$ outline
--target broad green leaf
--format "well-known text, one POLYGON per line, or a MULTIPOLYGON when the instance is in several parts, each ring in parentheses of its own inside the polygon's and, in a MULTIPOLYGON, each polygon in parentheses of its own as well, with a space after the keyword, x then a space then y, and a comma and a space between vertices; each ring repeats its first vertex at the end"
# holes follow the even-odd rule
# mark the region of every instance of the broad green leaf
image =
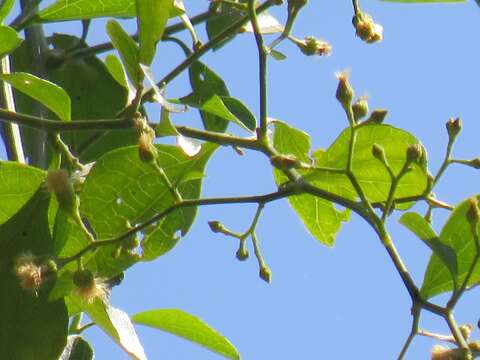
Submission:
POLYGON ((49 81, 37 77, 29 73, 18 72, 10 74, 0 74, 0 79, 7 82, 18 90, 38 101, 41 103, 53 112, 61 119, 67 121, 71 120, 71 103, 70 98, 66 91, 59 86, 49 81))
MULTIPOLYGON (((13 28, 6 26, 0 25, 0 59, 5 55, 10 53, 21 44, 23 40, 19 37, 17 32, 13 28)), ((0 21, 1 24, 1 18, 0 21)))
MULTIPOLYGON (((140 161, 137 146, 116 149, 98 159, 85 182, 81 196, 81 212, 88 220, 99 240, 115 237, 125 232, 129 227, 143 222, 174 204, 175 199, 156 170, 152 165, 140 161)), ((184 199, 195 199, 199 197, 201 188, 201 180, 182 182, 189 172, 202 172, 205 165, 216 146, 209 144, 204 144, 200 153, 192 158, 187 157, 179 148, 173 146, 157 145, 159 154, 158 161, 172 184, 177 185, 184 199)), ((176 231, 185 235, 192 224, 196 213, 196 207, 178 209, 170 214, 157 224, 146 229, 143 234, 142 247, 146 261, 153 258, 164 252, 165 244, 173 244, 176 231)), ((114 258, 112 254, 117 251, 118 246, 107 246, 98 250, 90 262, 92 269, 107 277, 113 276, 140 259, 138 255, 127 251, 120 251, 120 258, 114 258)))
MULTIPOLYGON (((117 17, 121 18, 136 17, 135 0, 104 0, 100 1, 96 0, 57 0, 52 4, 41 10, 39 13, 29 24, 34 24, 40 22, 53 22, 88 19, 103 17, 117 17)), ((170 13, 170 17, 174 17, 183 13, 182 9, 175 6, 170 13)))
MULTIPOLYGON (((358 129, 356 142, 353 155, 352 170, 368 200, 372 202, 386 202, 390 188, 390 177, 383 164, 372 155, 372 145, 376 144, 383 147, 388 162, 394 174, 398 174, 406 160, 406 151, 409 146, 420 143, 414 136, 403 130, 387 125, 367 125, 358 129)), ((305 174, 305 179, 314 185, 323 189, 354 200, 357 199, 357 195, 348 178, 344 175, 321 170, 313 170, 305 174)), ((350 134, 350 129, 346 129, 341 134, 325 152, 314 155, 317 166, 339 169, 344 169, 347 163, 350 134)), ((423 194, 427 186, 427 177, 426 164, 411 164, 412 170, 402 177, 398 185, 395 195, 395 199, 406 197, 417 196, 423 194)), ((404 209, 406 204, 399 203, 396 208, 404 209)))
POLYGON ((212 94, 207 98, 200 97, 194 93, 179 99, 180 103, 200 109, 203 113, 207 113, 215 116, 219 118, 234 122, 236 124, 249 131, 253 131, 255 128, 256 122, 254 117, 241 101, 228 96, 222 97, 215 94, 212 94), (237 117, 234 112, 240 115, 242 120, 237 117))
POLYGON ((45 177, 45 172, 37 168, 28 166, 15 162, 0 162, 0 224, 3 224, 20 210, 34 194, 42 183, 45 177))
MULTIPOLYGON (((342 222, 347 221, 349 216, 347 211, 342 212, 337 210, 331 202, 311 195, 304 194, 289 197, 289 202, 311 234, 322 243, 329 246, 334 245, 335 235, 339 230, 342 222)), ((309 135, 282 122, 276 120, 273 141, 276 150, 283 154, 294 155, 299 160, 306 163, 310 163, 311 161, 308 156, 310 149, 310 139, 309 135)), ((279 170, 275 168, 274 172, 276 184, 280 185, 287 180, 286 176, 279 170)))
POLYGON ((133 39, 126 33, 118 22, 114 20, 109 20, 106 26, 107 33, 112 41, 113 45, 118 52, 123 63, 129 78, 133 85, 136 86, 140 83, 140 76, 138 64, 139 64, 139 50, 137 45, 133 39))
POLYGON ((137 18, 137 23, 139 38, 139 44, 140 48, 139 53, 139 61, 145 65, 150 66, 155 54, 157 42, 162 38, 165 27, 171 11, 173 7, 174 0, 136 0, 137 18))
POLYGON ((4 1, 0 1, 0 25, 2 22, 9 13, 13 6, 15 2, 15 0, 2 0, 4 1))
POLYGON ((411 231, 430 248, 435 255, 442 261, 449 271, 455 284, 457 277, 457 259, 454 250, 448 245, 441 242, 438 236, 431 227, 429 223, 421 216, 417 213, 409 212, 402 215, 399 222, 411 231))
MULTIPOLYGON (((467 218, 467 214, 470 204, 469 200, 466 200, 456 206, 440 232, 439 240, 442 244, 451 248, 455 254, 457 263, 456 284, 462 284, 468 271, 476 257, 476 247, 475 240, 472 233, 470 223, 467 218)), ((430 259, 429 263, 424 276, 421 293, 424 298, 428 298, 454 289, 454 284, 449 269, 435 252, 430 259)), ((480 267, 478 263, 468 283, 469 286, 479 283, 480 279, 480 267)))
POLYGON ((269 55, 273 57, 276 60, 281 61, 286 59, 287 58, 286 55, 279 51, 275 50, 271 50, 269 53, 269 55))
POLYGON ((127 89, 129 88, 125 72, 121 61, 113 54, 108 54, 110 55, 107 55, 104 61, 106 67, 112 77, 123 87, 127 89))
POLYGON ((229 359, 236 360, 240 360, 240 355, 235 347, 231 344, 229 340, 212 328, 202 320, 181 310, 173 309, 156 309, 135 314, 132 319, 135 323, 144 325, 158 329, 186 339, 200 345, 229 359))
MULTIPOLYGON (((40 288, 37 296, 21 287, 20 282, 14 272, 14 264, 19 255, 29 253, 47 260, 52 255, 53 245, 49 229, 48 212, 50 196, 39 189, 31 198, 18 212, 0 227, 0 294, 0 352, 0 359, 30 360, 35 359, 58 359, 63 350, 66 343, 68 322, 67 310, 63 299, 52 302, 47 301, 48 293, 53 283, 47 280, 40 288)), ((26 176, 24 180, 28 181, 26 176)))
POLYGON ((72 335, 67 338, 67 344, 62 354, 58 360, 94 360, 94 353, 93 349, 89 343, 82 337, 78 335, 72 335))
POLYGON ((89 303, 76 296, 75 297, 71 297, 73 302, 82 309, 82 311, 86 312, 92 321, 97 325, 129 355, 133 360, 146 360, 147 358, 129 316, 123 311, 101 301, 102 300, 96 299, 93 303, 89 303))
MULTIPOLYGON (((236 7, 226 3, 219 3, 214 5, 217 7, 216 12, 217 16, 213 17, 206 22, 206 29, 209 40, 211 40, 221 33, 234 22, 242 18, 247 15, 247 11, 240 10, 236 7)), ((232 35, 226 39, 220 44, 215 47, 214 50, 217 50, 227 42, 231 40, 236 35, 232 35)))

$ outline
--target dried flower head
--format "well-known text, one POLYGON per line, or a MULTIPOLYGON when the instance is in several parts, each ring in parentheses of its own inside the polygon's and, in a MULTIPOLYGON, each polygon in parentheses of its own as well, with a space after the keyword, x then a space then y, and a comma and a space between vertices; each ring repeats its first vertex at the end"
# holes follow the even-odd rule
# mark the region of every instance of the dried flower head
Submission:
POLYGON ((23 253, 18 256, 15 261, 14 270, 17 277, 19 278, 21 287, 37 295, 40 287, 42 283, 42 267, 37 264, 37 258, 30 253, 23 253))
POLYGON ((330 55, 332 50, 332 46, 327 42, 323 40, 318 39, 312 36, 306 36, 304 40, 294 40, 294 42, 298 47, 302 53, 308 56, 316 55, 319 56, 326 56, 330 55))
POLYGON ((368 14, 363 12, 359 12, 353 19, 353 24, 356 30, 356 35, 364 41, 368 43, 372 43, 380 41, 383 39, 383 27, 379 24, 375 23, 372 17, 368 14))
POLYGON ((73 274, 73 281, 76 286, 75 293, 77 295, 83 299, 88 303, 91 304, 98 298, 103 302, 107 301, 110 290, 108 284, 104 278, 99 278, 94 276, 91 271, 87 270, 79 270, 73 274))

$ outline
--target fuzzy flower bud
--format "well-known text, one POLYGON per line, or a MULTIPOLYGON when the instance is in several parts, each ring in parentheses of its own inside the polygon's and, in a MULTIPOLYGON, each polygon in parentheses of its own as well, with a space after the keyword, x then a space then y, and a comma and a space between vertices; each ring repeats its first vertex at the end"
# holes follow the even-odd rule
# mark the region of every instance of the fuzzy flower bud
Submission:
POLYGON ((476 197, 472 197, 469 201, 469 208, 467 213, 467 217, 470 222, 474 224, 478 224, 480 220, 480 210, 478 206, 478 201, 476 197))
POLYGON ((480 169, 480 157, 479 157, 472 159, 464 163, 467 165, 476 169, 480 169))
POLYGON ((261 266, 259 271, 259 275, 261 279, 268 283, 271 283, 272 274, 270 268, 266 266, 261 266))
POLYGON ((224 226, 218 221, 209 221, 208 224, 212 232, 217 233, 223 233, 225 230, 224 226))
POLYGON ((154 134, 153 137, 151 132, 141 131, 138 142, 138 147, 139 155, 140 159, 144 162, 152 162, 157 158, 158 154, 157 150, 153 143, 154 134))
POLYGON ((54 193, 55 196, 61 208, 69 214, 74 215, 78 209, 79 204, 78 199, 75 193, 73 183, 69 174, 65 169, 60 169, 56 170, 49 170, 46 177, 45 182, 45 186, 48 191, 54 193))
MULTIPOLYGON (((459 329, 462 334, 463 338, 466 340, 468 340, 470 337, 471 333, 473 329, 473 326, 469 324, 464 324, 460 326, 459 325, 459 329)), ((478 210, 478 205, 477 208, 478 210)))
POLYGON ((79 297, 83 298, 86 302, 90 304, 94 302, 98 297, 102 302, 106 302, 109 294, 109 288, 107 283, 105 279, 94 277, 93 273, 89 270, 79 270, 74 273, 73 277, 73 281, 76 286, 75 292, 79 297))
POLYGON ((351 105, 352 100, 354 96, 354 91, 349 82, 349 74, 347 71, 343 71, 336 74, 336 77, 338 81, 338 86, 336 92, 336 97, 344 109, 349 109, 351 105))
POLYGON ((271 164, 276 168, 284 170, 301 167, 301 163, 295 156, 291 155, 275 155, 270 158, 270 160, 271 164))
POLYGON ((433 360, 464 360, 465 358, 465 350, 461 349, 453 349, 443 346, 439 345, 435 345, 432 349, 431 358, 433 360))
POLYGON ((413 162, 420 163, 422 160, 424 156, 424 151, 421 145, 419 144, 411 144, 407 149, 406 153, 407 161, 409 162, 413 162))
POLYGON ((372 147, 372 154, 373 156, 384 164, 387 164, 386 156, 385 155, 385 151, 383 147, 377 144, 373 144, 372 147))
POLYGON ((365 122, 377 124, 379 124, 383 123, 383 122, 386 117, 388 113, 388 111, 384 109, 374 109, 371 113, 369 117, 365 122))
POLYGON ((319 56, 327 56, 331 54, 332 49, 331 45, 327 42, 316 38, 312 36, 305 36, 304 40, 300 40, 294 41, 297 46, 301 51, 304 54, 308 56, 316 55, 319 56))
POLYGON ((352 110, 356 121, 357 121, 363 118, 367 115, 369 110, 367 98, 366 96, 361 96, 363 97, 358 98, 352 106, 352 110))
POLYGON ((37 295, 43 281, 42 272, 42 267, 37 264, 37 259, 30 253, 25 253, 19 255, 16 259, 14 267, 15 274, 19 278, 21 287, 26 290, 31 292, 36 295, 37 295))
POLYGON ((354 26, 356 31, 356 35, 361 39, 367 43, 372 43, 380 41, 383 39, 383 27, 380 25, 375 23, 372 17, 367 13, 360 11, 354 16, 352 22, 354 26))
POLYGON ((248 250, 243 247, 241 247, 237 250, 236 254, 236 258, 241 261, 242 261, 246 260, 249 256, 248 250))
POLYGON ((450 118, 446 123, 446 127, 450 142, 453 142, 454 140, 460 132, 462 127, 462 123, 460 119, 461 118, 450 118))

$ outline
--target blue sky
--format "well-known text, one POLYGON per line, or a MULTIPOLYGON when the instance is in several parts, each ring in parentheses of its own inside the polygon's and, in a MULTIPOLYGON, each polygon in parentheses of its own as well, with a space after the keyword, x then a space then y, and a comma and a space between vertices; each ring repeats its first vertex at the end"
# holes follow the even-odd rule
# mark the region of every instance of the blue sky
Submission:
MULTIPOLYGON (((242 263, 235 259, 236 241, 210 232, 206 221, 219 220, 233 230, 243 231, 250 223, 256 208, 247 204, 202 208, 192 230, 171 252, 152 263, 139 264, 127 272, 122 286, 114 288, 111 303, 131 314, 152 308, 179 308, 202 318, 229 338, 237 347, 245 360, 274 359, 392 359, 396 357, 410 328, 410 299, 381 244, 367 225, 355 215, 339 232, 335 247, 327 248, 311 237, 286 201, 282 200, 267 206, 258 226, 258 234, 266 260, 273 272, 273 282, 268 285, 258 278, 258 269, 254 258, 242 263)), ((360 3, 384 28, 384 42, 368 45, 356 38, 351 23, 353 12, 350 1, 312 0, 301 13, 292 33, 298 37, 312 35, 329 41, 333 47, 332 56, 325 58, 304 57, 293 45, 286 42, 277 48, 289 57, 286 61, 269 61, 269 116, 284 120, 312 135, 313 148, 327 147, 347 124, 340 107, 334 97, 336 86, 335 72, 348 68, 351 72, 351 81, 358 95, 368 94, 371 108, 387 108, 390 112, 386 122, 416 134, 428 150, 431 171, 437 170, 443 156, 447 138, 444 125, 449 117, 462 117, 464 128, 454 150, 455 158, 472 158, 479 155, 478 140, 480 127, 478 106, 480 10, 475 3, 411 5, 365 0, 360 3)), ((226 147, 218 151, 208 165, 203 195, 210 196, 251 195, 274 191, 275 187, 268 162, 264 157, 248 151, 242 158, 226 147)), ((225 79, 232 95, 243 100, 257 115, 258 111, 257 62, 253 35, 245 34, 219 51, 205 56, 204 61, 225 79)), ((210 360, 222 358, 197 346, 158 331, 139 327, 138 332, 150 359, 177 360, 189 359, 210 360)), ((427 248, 399 225, 394 216, 390 221, 389 228, 403 258, 419 286, 430 254, 427 248)), ((478 173, 471 169, 456 166, 449 170, 437 188, 437 197, 454 204, 478 191, 478 173)), ((95 348, 98 359, 129 359, 126 355, 98 329, 92 328, 84 332, 95 348)), ((475 324, 480 316, 478 290, 472 290, 457 304, 457 322, 475 324)), ((157 78, 169 71, 181 57, 181 52, 172 45, 161 44, 153 70, 157 78)), ((416 337, 406 359, 427 359, 435 342, 429 339, 416 337)), ((425 312, 420 326, 433 332, 448 333, 445 323, 425 312)), ((88 41, 91 45, 105 40, 103 20, 92 26, 88 41)), ((187 79, 183 75, 168 90, 168 96, 185 96, 187 79)), ((207 0, 184 0, 191 15, 207 7, 207 0)), ((194 111, 173 120, 195 126, 200 124, 194 111)), ((71 26, 47 27, 48 31, 80 31, 76 23, 71 26)), ((439 210, 433 226, 438 230, 448 214, 439 210)), ((285 6, 271 12, 281 19, 285 19, 285 6)), ((131 21, 126 24, 133 31, 135 24, 131 21)), ((151 107, 153 117, 159 110, 151 107)), ((204 39, 203 26, 198 29, 204 39)))

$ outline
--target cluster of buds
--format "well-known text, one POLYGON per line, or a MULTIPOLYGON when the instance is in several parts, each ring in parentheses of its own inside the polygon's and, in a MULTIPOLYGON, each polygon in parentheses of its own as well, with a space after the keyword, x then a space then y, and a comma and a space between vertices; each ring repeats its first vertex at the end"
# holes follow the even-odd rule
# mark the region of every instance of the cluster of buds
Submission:
POLYGON ((332 50, 332 46, 327 42, 323 40, 318 39, 312 36, 306 36, 303 41, 292 36, 288 38, 296 45, 304 55, 309 56, 317 55, 318 56, 326 56, 330 55, 332 50))
POLYGON ((138 145, 139 156, 141 160, 148 163, 153 161, 157 158, 158 154, 153 142, 155 138, 155 132, 149 125, 144 117, 139 114, 137 114, 134 120, 136 128, 139 134, 138 145))
POLYGON ((383 38, 383 27, 380 25, 374 22, 373 18, 369 14, 359 10, 353 18, 352 21, 354 27, 356 31, 356 35, 361 39, 367 43, 372 43, 381 41, 383 38))
POLYGON ((93 274, 90 270, 77 270, 73 276, 73 281, 76 287, 75 294, 80 297, 85 301, 91 305, 97 298, 103 302, 107 301, 110 290, 108 285, 105 279, 96 277, 93 274))
POLYGON ((20 282, 20 286, 25 290, 37 295, 40 288, 49 275, 56 272, 56 265, 54 262, 50 261, 46 263, 40 263, 37 257, 34 256, 30 253, 23 253, 16 258, 14 266, 14 271, 20 282))

